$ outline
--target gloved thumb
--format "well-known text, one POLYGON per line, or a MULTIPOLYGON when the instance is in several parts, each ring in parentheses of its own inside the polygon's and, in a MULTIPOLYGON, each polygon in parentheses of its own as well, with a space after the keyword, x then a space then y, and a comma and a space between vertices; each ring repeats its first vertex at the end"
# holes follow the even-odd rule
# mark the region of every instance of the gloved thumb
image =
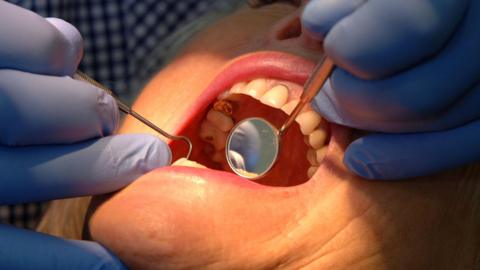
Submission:
POLYGON ((0 169, 2 176, 0 183, 0 204, 11 204, 36 201, 43 201, 62 198, 104 194, 118 190, 128 185, 144 174, 150 171, 171 164, 171 152, 168 145, 155 136, 144 134, 122 134, 83 142, 75 144, 24 147, 20 150, 0 146, 0 160, 8 160, 9 162, 0 162, 0 169))
POLYGON ((394 134, 377 134, 371 135, 355 140, 347 149, 344 159, 345 165, 353 172, 360 176, 368 179, 385 180, 392 180, 431 175, 431 174, 454 168, 480 160, 480 147, 478 143, 478 134, 480 134, 480 121, 475 121, 464 126, 450 130, 426 133, 394 134))

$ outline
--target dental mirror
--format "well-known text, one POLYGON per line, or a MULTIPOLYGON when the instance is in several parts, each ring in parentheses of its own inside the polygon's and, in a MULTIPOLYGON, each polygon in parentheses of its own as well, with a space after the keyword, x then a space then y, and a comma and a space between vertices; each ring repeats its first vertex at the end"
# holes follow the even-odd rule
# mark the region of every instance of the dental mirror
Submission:
POLYGON ((246 118, 233 127, 227 139, 226 152, 226 158, 229 165, 233 172, 242 177, 253 180, 264 177, 274 166, 278 159, 281 148, 281 138, 292 124, 305 105, 309 103, 318 93, 330 75, 334 67, 333 63, 328 57, 324 56, 319 62, 305 84, 303 93, 298 104, 289 116, 281 128, 278 129, 264 118, 246 118))
POLYGON ((236 125, 232 130, 227 142, 226 151, 227 161, 229 165, 236 174, 249 179, 255 179, 261 177, 270 170, 274 163, 272 161, 276 160, 280 146, 280 142, 277 129, 267 121, 261 118, 247 118, 236 125))

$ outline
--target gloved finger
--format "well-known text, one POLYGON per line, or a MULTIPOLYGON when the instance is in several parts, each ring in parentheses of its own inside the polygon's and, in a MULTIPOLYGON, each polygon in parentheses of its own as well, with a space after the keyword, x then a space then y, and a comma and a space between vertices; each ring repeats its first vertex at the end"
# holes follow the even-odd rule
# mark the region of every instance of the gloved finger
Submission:
POLYGON ((465 12, 471 3, 479 1, 461 0, 454 1, 448 0, 428 0, 424 1, 412 0, 396 0, 392 1, 376 0, 369 0, 354 12, 337 23, 331 30, 324 41, 325 52, 333 59, 335 63, 356 76, 366 79, 379 79, 399 72, 439 52, 450 38, 464 17, 465 12))
POLYGON ((70 50, 62 55, 64 55, 61 62, 61 66, 58 68, 59 72, 53 73, 59 75, 73 76, 79 65, 83 56, 83 39, 79 30, 69 23, 61 19, 57 18, 45 18, 51 24, 63 35, 64 39, 67 43, 64 48, 70 50))
POLYGON ((103 91, 89 84, 77 81, 69 77, 59 77, 34 74, 5 69, 0 71, 0 144, 13 146, 22 145, 72 143, 96 137, 110 135, 116 128, 119 121, 119 114, 115 100, 103 91))
POLYGON ((480 44, 480 35, 472 35, 480 26, 480 1, 473 1, 468 14, 457 34, 444 49, 442 53, 429 61, 410 70, 386 79, 373 81, 364 80, 354 77, 340 68, 335 69, 329 81, 313 102, 321 114, 326 118, 339 124, 365 129, 389 131, 381 125, 385 122, 394 121, 398 122, 411 121, 423 118, 431 118, 443 113, 477 84, 480 77, 480 55, 478 51, 480 44))
POLYGON ((0 204, 14 204, 35 201, 42 201, 62 198, 102 194, 117 190, 129 184, 142 175, 156 168, 170 164, 171 160, 171 153, 169 147, 156 136, 139 135, 118 135, 71 145, 24 147, 18 148, 0 147, 0 172, 2 172, 2 178, 0 182, 0 204))
POLYGON ((335 24, 353 12, 364 4, 368 0, 334 0, 336 1, 328 0, 311 0, 305 7, 302 16, 302 24, 311 36, 319 40, 324 40, 328 33, 335 24))
POLYGON ((19 7, 4 1, 0 1, 0 44, 0 68, 16 69, 34 73, 53 75, 72 75, 75 71, 81 59, 83 51, 81 34, 74 27, 69 24, 58 19, 49 21, 28 10, 19 7))
POLYGON ((480 130, 480 121, 475 121, 464 126, 447 131, 427 133, 397 134, 376 134, 367 136, 356 140, 347 148, 344 159, 345 165, 353 172, 367 179, 389 180, 402 179, 433 174, 480 160, 480 148, 478 141, 480 130))
POLYGON ((51 236, 0 224, 0 264, 3 269, 45 269, 54 270, 69 269, 73 270, 78 269, 106 269, 127 270, 126 266, 109 251, 99 244, 94 242, 61 239, 51 236))
POLYGON ((321 103, 312 103, 315 110, 319 111, 331 122, 359 129, 392 133, 419 132, 438 131, 452 128, 466 124, 476 119, 480 119, 480 110, 478 110, 480 102, 480 82, 473 89, 463 96, 449 108, 445 111, 430 117, 419 117, 418 119, 406 120, 375 119, 375 120, 363 118, 356 115, 348 114, 338 114, 345 112, 337 110, 339 106, 336 100, 332 99, 327 95, 320 98, 321 103))

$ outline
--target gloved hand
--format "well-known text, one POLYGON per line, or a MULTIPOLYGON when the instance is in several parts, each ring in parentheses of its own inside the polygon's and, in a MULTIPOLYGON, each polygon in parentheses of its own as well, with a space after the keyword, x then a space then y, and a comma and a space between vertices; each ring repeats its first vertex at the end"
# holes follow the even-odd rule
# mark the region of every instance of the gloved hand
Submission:
POLYGON ((349 169, 365 178, 378 179, 396 179, 427 175, 480 160, 480 68, 480 1, 470 0, 394 0, 390 1, 376 0, 312 0, 307 5, 302 16, 303 25, 316 39, 323 40, 326 53, 337 65, 330 79, 313 102, 314 107, 328 120, 343 125, 365 130, 383 132, 358 139, 347 148, 344 162, 349 169))
MULTIPOLYGON (((143 174, 153 169, 170 163, 170 149, 156 137, 144 135, 122 135, 106 137, 114 131, 119 121, 118 112, 115 101, 99 89, 71 78, 82 56, 81 36, 74 27, 63 21, 56 19, 45 20, 31 12, 15 6, 0 0, 0 191, 0 204, 11 204, 55 199, 76 196, 94 195, 113 191, 122 188, 143 174)), ((124 269, 123 264, 100 245, 92 242, 68 241, 0 225, 0 264, 2 269, 124 269)))

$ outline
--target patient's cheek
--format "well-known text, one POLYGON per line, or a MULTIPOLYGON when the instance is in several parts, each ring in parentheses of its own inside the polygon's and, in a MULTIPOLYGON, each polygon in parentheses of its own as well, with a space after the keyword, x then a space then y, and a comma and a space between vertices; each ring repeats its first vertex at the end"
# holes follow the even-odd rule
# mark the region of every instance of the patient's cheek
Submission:
POLYGON ((188 261, 187 255, 202 253, 207 256, 208 251, 200 251, 203 245, 208 246, 208 240, 205 236, 209 233, 198 228, 204 227, 206 215, 204 210, 190 206, 191 201, 198 205, 198 200, 186 193, 173 191, 166 182, 156 176, 154 172, 143 176, 130 186, 113 196, 98 207, 90 219, 89 226, 92 238, 104 245, 115 253, 130 269, 168 269, 172 265, 177 264, 176 260, 181 260, 179 263, 191 268, 201 267, 202 262, 194 261, 188 261))
POLYGON ((155 211, 155 203, 149 198, 143 195, 139 190, 144 184, 142 183, 144 176, 135 183, 118 193, 102 204, 95 212, 90 220, 89 225, 91 235, 94 240, 99 242, 115 253, 125 263, 130 267, 134 269, 141 269, 147 266, 142 264, 153 260, 148 257, 157 257, 158 250, 162 243, 162 240, 157 239, 162 223, 157 223, 157 219, 155 211))
POLYGON ((250 269, 257 269, 261 264, 275 265, 279 263, 290 245, 284 241, 283 235, 294 222, 295 218, 303 213, 304 209, 298 209, 298 193, 285 191, 279 192, 268 191, 258 186, 234 184, 223 179, 206 181, 202 177, 207 173, 203 169, 192 175, 193 168, 162 168, 143 176, 127 188, 116 194, 98 207, 89 222, 92 238, 111 250, 132 269, 190 269, 203 269, 213 261, 225 266, 219 269, 243 269, 239 266, 251 265, 250 269))

